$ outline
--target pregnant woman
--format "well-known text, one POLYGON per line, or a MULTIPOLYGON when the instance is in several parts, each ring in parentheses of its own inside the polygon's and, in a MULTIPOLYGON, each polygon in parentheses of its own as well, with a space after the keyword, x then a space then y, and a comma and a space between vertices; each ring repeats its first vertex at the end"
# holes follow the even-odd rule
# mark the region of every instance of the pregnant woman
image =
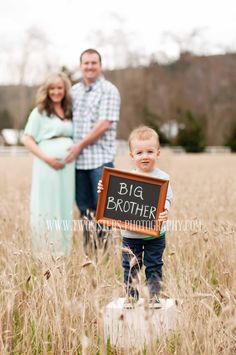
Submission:
POLYGON ((32 176, 31 199, 31 211, 32 245, 33 251, 37 256, 50 254, 57 257, 67 255, 70 253, 72 241, 72 226, 74 195, 74 162, 66 164, 64 159, 68 154, 69 147, 73 144, 72 137, 73 131, 71 110, 72 102, 70 94, 70 81, 64 73, 57 73, 49 76, 45 82, 39 89, 36 96, 36 106, 30 114, 24 133, 24 144, 34 155, 32 176))

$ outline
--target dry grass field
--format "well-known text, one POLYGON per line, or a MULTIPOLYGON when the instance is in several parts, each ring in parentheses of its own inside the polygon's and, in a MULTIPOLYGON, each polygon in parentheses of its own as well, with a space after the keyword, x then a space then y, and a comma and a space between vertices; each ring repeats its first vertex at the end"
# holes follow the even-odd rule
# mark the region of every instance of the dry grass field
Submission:
MULTIPOLYGON (((112 348, 104 339, 102 318, 104 306, 114 298, 123 295, 121 256, 121 242, 118 234, 112 237, 106 254, 98 253, 97 260, 89 260, 84 256, 81 231, 75 231, 72 256, 67 259, 38 261, 32 257, 30 247, 29 214, 28 210, 32 160, 30 156, 0 157, 0 210, 1 216, 0 235, 0 354, 101 354, 161 354, 165 355, 176 354, 228 355, 236 353, 236 241, 235 237, 236 215, 236 155, 196 155, 176 154, 164 149, 160 161, 160 167, 171 175, 174 198, 167 239, 168 244, 164 256, 164 269, 163 294, 178 300, 179 318, 177 330, 148 345, 144 350, 112 348)), ((128 168, 129 164, 128 153, 126 161, 123 155, 117 157, 117 168, 128 168)))

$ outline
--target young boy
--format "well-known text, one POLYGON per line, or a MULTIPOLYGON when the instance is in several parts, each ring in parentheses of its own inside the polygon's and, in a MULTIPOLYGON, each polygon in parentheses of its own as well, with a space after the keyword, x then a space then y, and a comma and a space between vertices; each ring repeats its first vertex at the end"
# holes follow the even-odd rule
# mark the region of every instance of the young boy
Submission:
MULTIPOLYGON (((122 254, 123 262, 124 278, 128 299, 128 303, 137 301, 139 297, 138 289, 133 285, 144 262, 145 267, 145 272, 147 284, 149 291, 150 302, 153 307, 160 307, 159 295, 160 289, 160 282, 162 278, 162 270, 163 262, 162 258, 165 247, 166 223, 172 199, 172 190, 169 183, 165 205, 165 210, 159 214, 158 222, 163 222, 160 234, 160 237, 153 237, 132 232, 126 230, 122 231, 123 243, 123 250, 122 254)), ((169 180, 169 175, 155 166, 160 154, 160 146, 158 134, 152 129, 146 126, 141 126, 131 132, 129 140, 130 155, 135 165, 136 172, 162 179, 169 180)), ((98 193, 103 189, 101 180, 98 185, 98 193)))

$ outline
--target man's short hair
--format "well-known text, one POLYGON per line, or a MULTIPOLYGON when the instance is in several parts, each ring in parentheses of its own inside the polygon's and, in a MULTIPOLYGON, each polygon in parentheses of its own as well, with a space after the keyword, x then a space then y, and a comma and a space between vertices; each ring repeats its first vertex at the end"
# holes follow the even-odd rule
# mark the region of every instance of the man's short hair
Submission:
POLYGON ((160 145, 159 137, 158 133, 153 129, 151 127, 145 126, 144 125, 136 128, 130 133, 128 140, 130 151, 131 149, 131 144, 132 140, 137 139, 142 140, 146 140, 151 138, 154 137, 157 141, 158 149, 160 145))
POLYGON ((80 58, 80 63, 82 63, 82 58, 85 53, 92 54, 96 54, 98 55, 100 64, 102 63, 102 58, 100 53, 95 49, 90 48, 85 50, 81 53, 80 58))

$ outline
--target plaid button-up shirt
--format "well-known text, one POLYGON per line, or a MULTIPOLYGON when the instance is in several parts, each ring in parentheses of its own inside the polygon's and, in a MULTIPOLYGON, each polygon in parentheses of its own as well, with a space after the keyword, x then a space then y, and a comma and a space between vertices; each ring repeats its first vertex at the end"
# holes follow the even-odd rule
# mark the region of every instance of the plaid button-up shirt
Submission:
POLYGON ((120 97, 118 89, 110 82, 106 80, 102 75, 91 86, 86 87, 82 81, 72 87, 73 107, 74 140, 75 143, 79 143, 91 130, 99 120, 108 120, 112 122, 111 127, 94 143, 84 148, 78 156, 76 162, 76 168, 85 170, 89 169, 93 169, 113 160, 115 156, 116 150, 115 144, 117 123, 119 119, 120 105, 120 97))

